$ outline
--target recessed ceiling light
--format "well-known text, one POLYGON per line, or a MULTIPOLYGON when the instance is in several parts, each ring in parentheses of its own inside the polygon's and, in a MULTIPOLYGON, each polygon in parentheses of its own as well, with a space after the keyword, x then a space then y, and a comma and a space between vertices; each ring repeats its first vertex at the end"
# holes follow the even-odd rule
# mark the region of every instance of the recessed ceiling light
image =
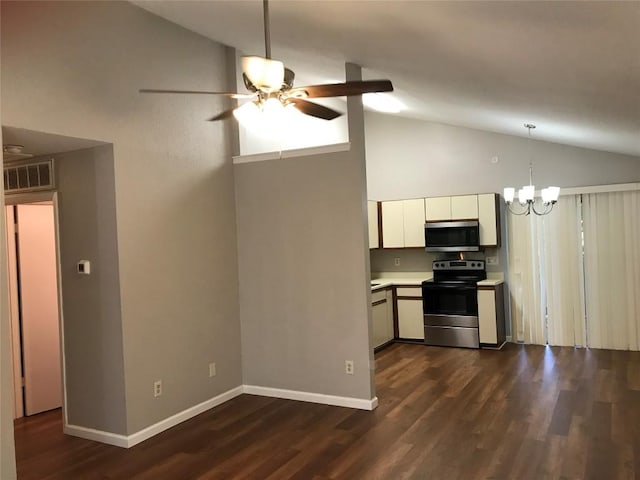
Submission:
POLYGON ((362 95, 364 105, 374 110, 386 113, 398 113, 401 111, 406 109, 406 105, 401 102, 389 94, 381 93, 367 93, 362 95))

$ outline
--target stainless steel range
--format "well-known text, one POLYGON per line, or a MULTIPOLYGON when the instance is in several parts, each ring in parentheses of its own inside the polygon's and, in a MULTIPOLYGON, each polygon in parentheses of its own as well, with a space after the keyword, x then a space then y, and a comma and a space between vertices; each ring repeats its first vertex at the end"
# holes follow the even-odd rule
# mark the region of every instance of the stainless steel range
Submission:
POLYGON ((435 260, 433 264, 433 280, 422 282, 425 341, 426 345, 479 348, 477 288, 477 282, 486 279, 485 260, 435 260))

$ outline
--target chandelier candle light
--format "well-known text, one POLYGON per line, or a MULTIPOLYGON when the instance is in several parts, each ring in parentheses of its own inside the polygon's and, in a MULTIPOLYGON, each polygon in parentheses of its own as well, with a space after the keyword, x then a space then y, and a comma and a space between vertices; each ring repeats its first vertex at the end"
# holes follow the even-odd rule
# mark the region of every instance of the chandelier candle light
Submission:
POLYGON ((560 190, 559 187, 552 186, 542 189, 541 193, 543 209, 542 211, 536 210, 535 203, 535 186, 533 185, 532 174, 533 169, 532 165, 531 144, 531 129, 537 128, 532 123, 523 125, 528 129, 529 142, 529 185, 521 187, 518 191, 518 202, 522 208, 520 211, 512 209, 512 206, 515 195, 515 188, 511 187, 504 188, 503 195, 508 208, 511 213, 517 215, 528 215, 532 212, 537 215, 545 215, 550 213, 558 199, 560 190))

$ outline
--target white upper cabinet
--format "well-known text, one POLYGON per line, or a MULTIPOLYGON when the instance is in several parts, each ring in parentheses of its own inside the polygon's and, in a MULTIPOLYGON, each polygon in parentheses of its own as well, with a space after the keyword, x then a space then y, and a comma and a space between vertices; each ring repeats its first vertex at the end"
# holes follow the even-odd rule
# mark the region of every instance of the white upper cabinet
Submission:
POLYGON ((497 201, 498 195, 494 193, 487 194, 482 194, 478 195, 478 214, 480 229, 480 246, 499 246, 499 232, 498 215, 499 207, 497 201))
POLYGON ((403 203, 402 199, 397 201, 390 201, 382 202, 382 237, 383 248, 404 248, 405 244, 404 239, 404 226, 403 203))
MULTIPOLYGON (((424 221, 431 221, 470 220, 478 218, 480 231, 480 247, 500 247, 499 207, 498 203, 499 195, 494 193, 452 196, 446 197, 434 197, 422 199, 399 200, 382 202, 382 235, 381 248, 424 247, 424 221)), ((370 240, 372 237, 370 222, 370 240)))
POLYGON ((424 203, 424 199, 409 199, 396 201, 382 202, 382 242, 384 248, 424 247, 424 220, 425 216, 424 203))
POLYGON ((451 197, 451 219, 454 220, 478 219, 478 195, 465 195, 463 196, 455 196, 451 197))
POLYGON ((425 213, 425 208, 424 199, 403 200, 403 217, 404 239, 405 247, 425 247, 424 225, 425 213))
POLYGON ((441 197, 425 198, 426 217, 427 221, 457 220, 478 219, 478 195, 465 195, 463 196, 441 197))
POLYGON ((430 221, 451 220, 451 197, 434 197, 425 199, 425 207, 426 212, 425 220, 430 221))
POLYGON ((369 243, 369 248, 372 249, 379 248, 379 239, 378 216, 378 202, 374 201, 368 201, 368 221, 369 243))

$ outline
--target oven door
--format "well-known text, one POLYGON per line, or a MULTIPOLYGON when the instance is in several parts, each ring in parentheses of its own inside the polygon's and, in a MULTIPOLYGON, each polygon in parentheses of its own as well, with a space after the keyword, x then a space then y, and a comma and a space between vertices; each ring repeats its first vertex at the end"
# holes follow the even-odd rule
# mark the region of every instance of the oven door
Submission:
MULTIPOLYGON (((477 297, 477 286, 468 284, 445 283, 423 282, 422 286, 423 306, 423 312, 425 316, 473 317, 476 317, 476 327, 478 314, 477 297)), ((462 326, 471 326, 469 325, 459 325, 462 326)))

